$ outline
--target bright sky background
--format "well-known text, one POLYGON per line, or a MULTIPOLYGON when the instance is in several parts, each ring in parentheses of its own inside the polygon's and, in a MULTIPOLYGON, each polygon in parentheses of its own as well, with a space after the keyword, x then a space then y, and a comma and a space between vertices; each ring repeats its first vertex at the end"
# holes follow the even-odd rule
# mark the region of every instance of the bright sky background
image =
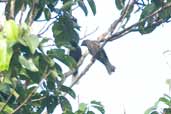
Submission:
MULTIPOLYGON (((167 64, 166 65, 167 61, 171 60, 171 56, 164 56, 163 52, 171 49, 171 39, 169 34, 171 24, 164 24, 157 28, 153 33, 143 36, 138 33, 133 33, 129 34, 122 38, 107 44, 105 47, 106 52, 111 62, 116 68, 116 72, 109 76, 104 66, 100 62, 96 61, 95 63, 81 80, 79 84, 74 87, 75 91, 79 96, 79 102, 83 102, 87 103, 92 100, 101 101, 104 106, 106 110, 106 114, 124 114, 124 107, 127 114, 143 114, 146 109, 153 105, 155 101, 165 93, 168 93, 168 87, 165 83, 166 79, 171 77, 171 70, 167 64)), ((91 32, 97 27, 99 27, 98 31, 92 35, 87 38, 90 39, 96 39, 99 35, 107 30, 110 25, 119 15, 118 11, 116 11, 114 2, 116 0, 105 0, 105 2, 102 0, 97 0, 95 1, 97 8, 97 15, 94 17, 90 11, 88 17, 84 17, 84 13, 80 10, 77 10, 74 15, 78 18, 78 23, 82 26, 82 30, 81 37, 87 29, 87 33, 91 32)), ((71 101, 76 104, 77 104, 77 101, 71 101)), ((58 111, 54 113, 58 113, 58 111)))

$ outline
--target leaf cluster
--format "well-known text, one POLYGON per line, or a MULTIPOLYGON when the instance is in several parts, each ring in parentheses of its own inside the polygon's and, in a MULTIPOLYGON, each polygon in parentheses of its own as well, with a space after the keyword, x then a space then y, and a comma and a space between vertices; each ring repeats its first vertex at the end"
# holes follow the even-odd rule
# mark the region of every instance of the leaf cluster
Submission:
POLYGON ((80 7, 86 15, 88 14, 87 7, 89 5, 94 15, 96 14, 96 8, 95 4, 93 0, 87 0, 88 4, 85 5, 86 1, 78 0, 8 0, 5 8, 6 24, 4 24, 0 33, 0 54, 1 52, 0 61, 0 114, 24 114, 22 113, 31 114, 40 114, 46 109, 48 114, 52 114, 55 108, 59 105, 64 113, 74 113, 72 107, 69 100, 65 95, 67 93, 74 99, 76 98, 76 94, 71 88, 64 85, 65 76, 62 67, 59 63, 59 61, 65 65, 68 69, 73 70, 77 67, 77 63, 66 51, 74 48, 71 43, 79 44, 79 33, 80 27, 77 22, 77 19, 72 15, 73 7, 80 7), (51 30, 53 33, 53 38, 49 38, 42 36, 46 31, 42 33, 36 35, 31 33, 31 27, 34 22, 38 22, 42 21, 47 22, 53 20, 53 22, 51 25, 51 30), (54 39, 53 46, 46 46, 51 39, 54 39), (18 23, 14 21, 18 16, 19 19, 18 23), (82 7, 84 3, 84 7, 82 7))

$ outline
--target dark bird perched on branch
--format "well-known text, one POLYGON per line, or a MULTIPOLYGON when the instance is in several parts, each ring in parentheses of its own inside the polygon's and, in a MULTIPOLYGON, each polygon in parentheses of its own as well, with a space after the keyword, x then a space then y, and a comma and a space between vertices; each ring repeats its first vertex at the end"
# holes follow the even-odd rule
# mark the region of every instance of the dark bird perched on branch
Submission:
MULTIPOLYGON (((70 48, 69 55, 74 58, 74 60, 78 63, 82 55, 81 49, 76 42, 71 42, 72 48, 71 50, 70 48)), ((73 74, 73 76, 76 76, 78 74, 78 70, 77 68, 73 74)))
POLYGON ((105 65, 106 68, 108 72, 108 74, 110 74, 115 71, 115 67, 111 64, 103 48, 102 50, 100 47, 100 43, 97 41, 84 40, 81 45, 83 46, 87 46, 88 49, 91 55, 105 65))

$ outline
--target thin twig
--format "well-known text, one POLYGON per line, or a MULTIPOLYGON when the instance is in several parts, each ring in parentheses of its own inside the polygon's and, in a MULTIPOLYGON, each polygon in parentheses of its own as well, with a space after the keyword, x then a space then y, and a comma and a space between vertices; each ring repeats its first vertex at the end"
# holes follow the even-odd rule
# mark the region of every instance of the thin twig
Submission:
POLYGON ((92 59, 92 60, 85 68, 81 73, 76 80, 74 80, 70 86, 71 89, 74 85, 78 83, 81 78, 83 77, 93 64, 93 63, 96 61, 92 59))
POLYGON ((22 22, 23 16, 25 8, 24 4, 23 2, 21 9, 21 13, 19 21, 20 25, 22 22))
POLYGON ((97 28, 95 29, 89 33, 84 35, 82 38, 79 39, 82 40, 91 35, 97 31, 99 27, 95 27, 97 28))
POLYGON ((37 7, 38 9, 39 0, 33 0, 32 7, 31 7, 26 19, 26 20, 29 26, 30 25, 31 26, 38 11, 37 7))
MULTIPOLYGON (((79 68, 83 63, 85 58, 88 54, 88 52, 85 52, 82 56, 77 64, 77 68, 79 68)), ((75 70, 71 70, 65 73, 64 74, 64 78, 65 76, 64 81, 66 79, 75 72, 76 68, 75 70)))
POLYGON ((53 21, 46 28, 45 27, 47 25, 48 22, 46 22, 46 24, 45 23, 41 30, 38 32, 38 36, 40 36, 43 34, 51 27, 51 25, 53 25, 55 21, 53 21), (45 28, 45 29, 44 28, 45 28))

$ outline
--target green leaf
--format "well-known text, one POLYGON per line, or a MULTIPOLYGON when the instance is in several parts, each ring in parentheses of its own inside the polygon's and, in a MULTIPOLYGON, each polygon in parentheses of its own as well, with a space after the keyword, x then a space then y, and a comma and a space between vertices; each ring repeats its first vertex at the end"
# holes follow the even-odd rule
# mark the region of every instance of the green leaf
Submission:
POLYGON ((102 113, 100 114, 105 114, 105 112, 104 107, 94 105, 91 107, 93 107, 99 111, 102 113))
MULTIPOLYGON (((61 114, 76 114, 70 111, 66 111, 61 114)), ((83 113, 82 112, 82 114, 83 114, 83 113)))
POLYGON ((0 102, 0 111, 1 109, 1 108, 5 106, 5 109, 4 107, 3 112, 6 112, 4 113, 9 114, 13 112, 14 110, 14 109, 10 107, 10 106, 3 102, 0 102))
POLYGON ((159 101, 155 102, 154 106, 151 107, 147 109, 144 113, 145 114, 151 114, 152 111, 156 110, 159 103, 159 101))
POLYGON ((59 0, 46 0, 47 5, 50 10, 53 11, 55 6, 56 6, 59 0))
POLYGON ((96 114, 92 111, 89 111, 85 114, 96 114))
POLYGON ((0 71, 8 70, 10 62, 13 52, 12 48, 10 47, 8 47, 7 40, 3 38, 0 36, 0 55, 1 53, 0 58, 0 71))
POLYGON ((105 111, 103 105, 99 102, 95 101, 91 101, 91 106, 95 108, 101 112, 101 114, 105 114, 105 111))
POLYGON ((171 11, 170 13, 171 9, 171 8, 166 8, 168 9, 163 10, 160 12, 159 13, 159 18, 162 18, 164 20, 168 20, 171 16, 171 11))
POLYGON ((66 10, 70 10, 73 4, 74 6, 75 2, 72 0, 67 0, 67 2, 65 2, 61 9, 66 10))
POLYGON ((10 90, 12 95, 14 95, 17 99, 19 96, 19 95, 15 90, 11 88, 11 90, 10 90))
MULTIPOLYGON (((38 0, 39 2, 40 3, 36 4, 34 8, 35 8, 34 11, 35 16, 34 19, 35 20, 39 19, 41 16, 45 6, 45 0, 38 0)), ((33 2, 34 2, 34 1, 33 0, 33 2)))
POLYGON ((55 37, 55 42, 58 47, 70 44, 70 42, 74 42, 78 43, 79 41, 79 36, 76 30, 74 29, 77 29, 77 26, 75 26, 75 21, 73 19, 72 20, 70 16, 67 15, 59 17, 58 21, 55 22, 52 28, 54 39, 55 37))
POLYGON ((96 13, 96 6, 94 0, 87 0, 92 11, 95 16, 96 13))
POLYGON ((155 111, 154 111, 150 114, 159 114, 159 112, 155 111))
POLYGON ((171 108, 164 108, 163 111, 164 113, 162 114, 171 114, 171 108))
POLYGON ((171 100, 164 97, 162 97, 158 100, 164 103, 168 106, 170 106, 171 104, 171 100))
POLYGON ((83 103, 80 103, 79 106, 79 110, 83 112, 85 112, 87 109, 87 104, 83 103))
POLYGON ((20 31, 18 26, 15 22, 15 21, 10 19, 10 20, 5 21, 3 31, 2 30, 3 35, 6 39, 8 44, 8 47, 12 47, 18 40, 19 39, 19 35, 20 31))
POLYGON ((66 86, 62 85, 61 87, 61 91, 68 93, 69 95, 75 99, 76 97, 76 95, 74 91, 70 88, 66 86))
POLYGON ((57 96, 50 95, 46 98, 48 99, 44 99, 46 100, 46 103, 48 114, 52 114, 54 111, 54 110, 56 107, 58 103, 58 101, 57 96))
POLYGON ((161 1, 163 0, 151 0, 156 6, 157 7, 159 8, 160 7, 165 4, 161 1))
POLYGON ((102 102, 95 101, 91 101, 91 104, 99 105, 100 106, 104 106, 100 103, 102 102))
MULTIPOLYGON (((158 26, 154 24, 154 18, 156 17, 152 17, 147 19, 146 20, 139 24, 139 32, 142 34, 146 34, 150 33, 154 30, 156 30, 154 29, 158 26)), ((152 13, 157 9, 154 3, 152 4, 150 4, 146 6, 145 7, 142 13, 141 12, 140 21, 151 14, 152 13)))
POLYGON ((44 9, 44 14, 47 21, 51 19, 51 13, 49 9, 47 8, 44 9))
POLYGON ((5 94, 10 95, 10 90, 11 88, 9 84, 5 83, 0 83, 0 92, 3 92, 5 94))
POLYGON ((74 59, 70 56, 65 54, 65 51, 61 49, 54 49, 50 50, 46 53, 52 58, 56 58, 57 59, 66 65, 71 69, 75 69, 77 65, 77 64, 74 59))
POLYGON ((85 15, 87 16, 88 12, 87 8, 83 0, 79 0, 77 1, 79 6, 82 10, 83 10, 85 15))
POLYGON ((16 16, 21 9, 24 4, 24 0, 16 0, 15 3, 15 13, 14 11, 15 15, 16 16))
POLYGON ((39 45, 40 42, 37 36, 35 35, 28 35, 23 38, 23 39, 26 44, 29 48, 32 54, 34 54, 36 50, 39 45))
POLYGON ((63 97, 65 96, 60 96, 59 99, 60 104, 63 111, 72 111, 72 107, 70 103, 67 98, 63 97))
POLYGON ((144 7, 146 8, 144 8, 142 13, 141 14, 140 19, 142 19, 147 16, 154 12, 157 8, 156 7, 154 3, 150 4, 149 4, 144 7))
POLYGON ((115 3, 118 10, 119 10, 123 9, 125 2, 125 0, 115 0, 115 3))
POLYGON ((31 58, 27 59, 25 57, 21 55, 19 57, 19 61, 22 66, 27 69, 31 71, 36 72, 38 71, 38 69, 35 65, 32 59, 31 58))

